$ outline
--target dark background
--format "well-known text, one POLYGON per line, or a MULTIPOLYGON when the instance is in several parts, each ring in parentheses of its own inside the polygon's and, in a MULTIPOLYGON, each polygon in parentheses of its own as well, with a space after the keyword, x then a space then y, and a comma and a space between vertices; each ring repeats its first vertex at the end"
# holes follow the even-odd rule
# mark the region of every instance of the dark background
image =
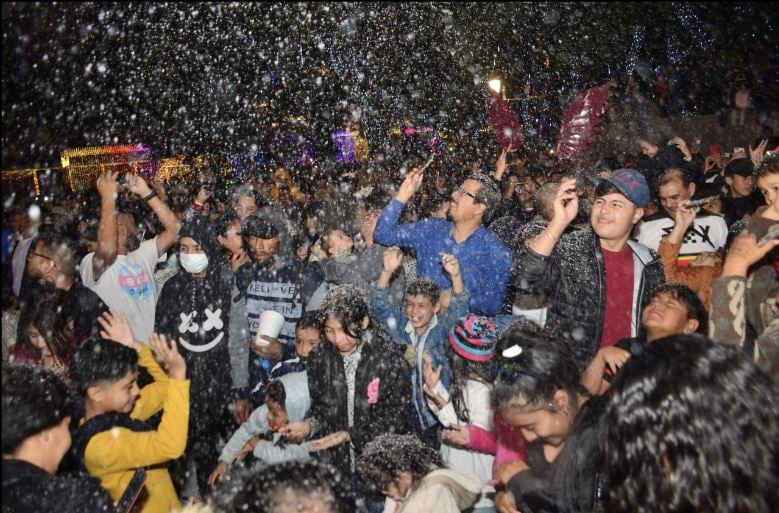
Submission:
POLYGON ((297 133, 314 148, 315 156, 333 156, 331 133, 349 120, 358 121, 374 153, 380 153, 391 125, 431 125, 463 136, 484 126, 484 80, 497 71, 505 78, 508 98, 520 97, 525 82, 543 99, 538 125, 552 135, 562 106, 584 88, 614 78, 622 82, 634 68, 649 76, 662 66, 719 57, 725 65, 748 66, 757 59, 776 63, 776 8, 769 3, 383 3, 212 3, 56 3, 3 3, 2 168, 58 166, 62 149, 81 146, 144 143, 160 156, 219 151, 241 153, 265 150, 276 134, 297 133))

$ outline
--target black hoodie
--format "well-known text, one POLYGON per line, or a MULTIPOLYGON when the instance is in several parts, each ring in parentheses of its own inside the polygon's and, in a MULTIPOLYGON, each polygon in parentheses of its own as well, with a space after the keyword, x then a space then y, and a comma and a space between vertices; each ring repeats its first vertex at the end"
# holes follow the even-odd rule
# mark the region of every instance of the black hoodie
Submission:
MULTIPOLYGON (((228 336, 231 282, 222 280, 221 265, 223 261, 213 228, 205 217, 198 216, 181 227, 180 238, 189 237, 196 241, 205 251, 209 260, 206 278, 196 280, 193 275, 181 268, 177 274, 164 284, 156 308, 155 331, 177 341, 177 347, 187 363, 187 377, 191 380, 190 397, 190 417, 187 453, 217 458, 216 449, 220 433, 229 427, 224 425, 227 409, 232 401, 230 363, 228 348, 228 336)), ((207 477, 209 469, 198 467, 198 476, 203 471, 207 477)))

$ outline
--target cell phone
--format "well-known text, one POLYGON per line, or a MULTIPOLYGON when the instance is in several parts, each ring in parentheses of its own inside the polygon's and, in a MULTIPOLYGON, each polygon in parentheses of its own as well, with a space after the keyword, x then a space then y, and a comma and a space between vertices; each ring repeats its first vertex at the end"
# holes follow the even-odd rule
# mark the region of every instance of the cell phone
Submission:
POLYGON ((138 498, 143 490, 147 478, 145 470, 142 467, 135 470, 132 478, 117 504, 117 513, 130 513, 138 498))
POLYGON ((122 185, 126 183, 126 173, 122 172, 123 173, 119 173, 116 178, 117 183, 122 184, 122 185))
POLYGON ((729 159, 731 157, 731 153, 726 153, 728 152, 724 153, 724 155, 723 155, 725 159, 729 159))
POLYGON ((740 147, 734 147, 733 150, 734 155, 736 153, 744 152, 745 151, 744 148, 740 147))

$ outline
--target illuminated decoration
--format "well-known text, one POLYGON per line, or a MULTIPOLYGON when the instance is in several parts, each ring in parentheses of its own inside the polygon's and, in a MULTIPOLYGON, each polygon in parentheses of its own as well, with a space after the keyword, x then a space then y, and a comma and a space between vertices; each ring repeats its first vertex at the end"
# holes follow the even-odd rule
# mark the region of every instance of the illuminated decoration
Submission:
POLYGON ((137 174, 141 174, 147 179, 153 179, 157 170, 157 163, 152 159, 151 150, 147 147, 140 144, 134 145, 99 146, 67 149, 61 153, 62 166, 66 172, 67 181, 73 191, 85 190, 93 186, 99 174, 106 172, 121 172, 137 174))
POLYGON ((26 168, 22 169, 6 170, 2 171, 2 182, 10 186, 11 185, 22 184, 31 180, 32 180, 36 198, 39 198, 41 194, 40 181, 38 174, 41 171, 61 169, 59 168, 26 168))
POLYGON ((156 179, 163 183, 167 183, 175 177, 184 183, 190 182, 193 173, 191 167, 184 163, 185 158, 184 155, 179 155, 175 157, 168 157, 161 160, 156 175, 156 179))
POLYGON ((342 164, 358 162, 363 163, 367 161, 368 157, 368 143, 366 138, 361 135, 359 131, 351 131, 344 130, 332 132, 332 137, 336 146, 336 161, 342 164))
POLYGON ((402 134, 407 137, 417 134, 433 132, 433 127, 421 127, 417 128, 413 127, 406 127, 402 129, 397 127, 390 128, 390 135, 398 135, 402 134))

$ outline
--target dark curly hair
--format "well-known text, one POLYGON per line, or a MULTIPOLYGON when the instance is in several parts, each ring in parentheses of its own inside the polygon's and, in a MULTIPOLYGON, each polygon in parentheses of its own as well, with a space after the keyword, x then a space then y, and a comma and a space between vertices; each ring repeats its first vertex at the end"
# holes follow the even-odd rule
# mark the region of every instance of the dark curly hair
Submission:
POLYGON ((400 476, 400 472, 409 472, 412 476, 415 483, 419 482, 425 475, 439 467, 443 467, 443 463, 438 452, 423 444, 415 435, 384 434, 369 442, 364 448, 357 461, 357 472, 361 480, 361 485, 364 490, 380 492, 400 476))
POLYGON ((650 343, 638 365, 631 359, 612 388, 613 394, 606 416, 606 456, 610 490, 609 499, 610 510, 641 513, 694 512, 704 511, 766 513, 779 511, 779 391, 766 375, 736 347, 714 343, 700 335, 676 335, 650 343))
POLYGON ((417 278, 410 281, 407 285, 405 292, 407 296, 415 296, 420 295, 429 298, 434 306, 437 304, 440 298, 440 289, 436 283, 432 280, 424 278, 417 278))
POLYGON ((258 464, 248 469, 237 467, 229 471, 217 486, 213 500, 215 510, 224 513, 273 513, 281 511, 298 511, 302 506, 300 499, 304 497, 309 500, 327 505, 323 510, 335 513, 350 513, 356 510, 354 496, 351 489, 351 481, 341 474, 332 466, 312 460, 284 462, 272 465, 258 464))

